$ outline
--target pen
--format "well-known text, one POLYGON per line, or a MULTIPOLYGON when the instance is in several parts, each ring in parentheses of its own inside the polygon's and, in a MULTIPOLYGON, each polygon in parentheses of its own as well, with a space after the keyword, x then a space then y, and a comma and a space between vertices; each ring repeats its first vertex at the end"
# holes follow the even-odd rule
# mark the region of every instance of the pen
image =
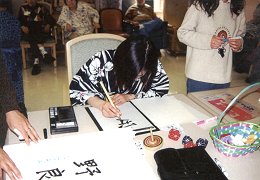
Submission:
MULTIPOLYGON (((100 84, 103 90, 104 91, 107 98, 111 105, 116 109, 117 109, 113 102, 106 89, 102 81, 100 81, 100 84)), ((120 115, 118 118, 121 119, 120 115)))
POLYGON ((48 138, 47 133, 47 129, 45 128, 43 129, 44 139, 47 139, 48 138))

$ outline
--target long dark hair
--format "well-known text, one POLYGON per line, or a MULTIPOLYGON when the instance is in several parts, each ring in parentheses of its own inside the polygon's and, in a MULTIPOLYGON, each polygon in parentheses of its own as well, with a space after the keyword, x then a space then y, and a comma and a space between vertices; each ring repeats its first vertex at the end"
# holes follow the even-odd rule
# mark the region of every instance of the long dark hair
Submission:
MULTIPOLYGON (((199 6, 207 13, 209 17, 213 15, 215 10, 218 8, 220 0, 189 0, 192 2, 190 3, 196 6, 196 7, 199 6)), ((236 14, 238 16, 244 8, 245 4, 245 0, 231 0, 231 3, 230 10, 233 15, 233 13, 236 14)))
POLYGON ((117 84, 120 89, 126 89, 130 90, 133 84, 139 73, 143 70, 146 72, 142 78, 141 78, 144 85, 143 91, 147 92, 150 88, 153 79, 157 71, 158 59, 160 56, 160 51, 154 47, 151 41, 146 38, 145 36, 141 35, 135 35, 131 36, 121 43, 116 50, 113 60, 114 64, 114 68, 116 81, 117 84))

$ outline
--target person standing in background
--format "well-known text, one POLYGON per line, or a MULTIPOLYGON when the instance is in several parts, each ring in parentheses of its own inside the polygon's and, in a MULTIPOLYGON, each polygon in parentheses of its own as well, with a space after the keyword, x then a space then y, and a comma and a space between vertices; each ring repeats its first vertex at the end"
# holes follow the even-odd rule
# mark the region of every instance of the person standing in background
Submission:
POLYGON ((27 116, 27 111, 24 102, 24 91, 23 87, 22 66, 21 54, 20 41, 21 35, 20 28, 20 24, 18 20, 8 12, 8 4, 9 4, 8 0, 0 0, 0 50, 3 54, 3 56, 2 60, 8 72, 9 77, 12 82, 12 83, 15 88, 17 100, 20 109, 26 118, 27 116))
POLYGON ((213 0, 209 1, 201 0, 192 0, 191 6, 189 8, 180 27, 177 32, 178 37, 181 42, 187 45, 186 63, 185 72, 187 79, 187 93, 215 89, 226 88, 230 87, 232 67, 232 56, 233 52, 238 52, 242 50, 243 46, 243 39, 246 29, 244 9, 245 0, 238 0, 234 1, 228 0, 213 0))
POLYGON ((64 30, 65 32, 65 38, 69 40, 79 36, 89 34, 94 32, 94 30, 100 28, 99 19, 99 15, 98 11, 93 8, 87 4, 87 3, 76 0, 64 0, 65 5, 63 5, 62 10, 57 22, 64 30))

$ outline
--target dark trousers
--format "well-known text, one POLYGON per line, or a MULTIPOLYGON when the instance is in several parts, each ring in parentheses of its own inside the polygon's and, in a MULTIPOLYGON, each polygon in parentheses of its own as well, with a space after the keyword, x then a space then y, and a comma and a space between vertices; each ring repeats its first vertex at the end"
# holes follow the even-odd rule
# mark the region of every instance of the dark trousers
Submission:
POLYGON ((230 83, 220 84, 209 83, 198 81, 191 79, 188 78, 186 83, 187 89, 187 93, 202 91, 218 89, 228 88, 230 87, 230 83))
POLYGON ((27 41, 29 42, 31 49, 30 47, 32 54, 32 55, 34 59, 37 58, 42 59, 42 55, 39 49, 38 44, 42 44, 47 41, 47 40, 51 38, 52 37, 48 34, 43 32, 36 32, 30 29, 30 32, 33 32, 28 34, 23 34, 22 36, 22 40, 27 41))
POLYGON ((148 37, 155 31, 161 29, 162 25, 163 25, 163 21, 161 19, 157 18, 156 19, 146 22, 142 23, 144 27, 144 28, 139 30, 139 33, 144 35, 148 37))

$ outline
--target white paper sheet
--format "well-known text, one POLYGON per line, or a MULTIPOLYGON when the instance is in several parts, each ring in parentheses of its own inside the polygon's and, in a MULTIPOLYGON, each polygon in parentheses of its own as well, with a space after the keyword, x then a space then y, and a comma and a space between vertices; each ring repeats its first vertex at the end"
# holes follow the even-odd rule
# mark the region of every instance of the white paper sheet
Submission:
POLYGON ((117 118, 108 118, 104 117, 100 111, 98 109, 91 107, 88 108, 93 116, 92 118, 100 130, 107 130, 121 128, 127 128, 131 129, 137 134, 139 134, 145 132, 149 132, 149 129, 156 130, 160 130, 153 126, 155 125, 141 113, 134 105, 129 102, 127 102, 119 107, 120 110, 122 114, 121 119, 117 118))
POLYGON ((66 137, 42 140, 37 144, 32 143, 29 147, 25 143, 4 146, 4 150, 8 153, 22 173, 24 180, 43 180, 47 179, 68 180, 110 180, 108 179, 118 180, 125 179, 123 180, 145 179, 154 180, 159 178, 154 172, 137 149, 134 143, 130 130, 118 130, 108 131, 110 130, 93 133, 83 134, 75 136, 66 136, 66 137))
POLYGON ((161 98, 157 98, 137 99, 132 101, 156 126, 160 128, 160 129, 164 127, 172 124, 176 124, 176 125, 194 121, 202 119, 206 119, 209 117, 195 109, 187 104, 184 103, 178 100, 173 96, 166 96, 161 98))

